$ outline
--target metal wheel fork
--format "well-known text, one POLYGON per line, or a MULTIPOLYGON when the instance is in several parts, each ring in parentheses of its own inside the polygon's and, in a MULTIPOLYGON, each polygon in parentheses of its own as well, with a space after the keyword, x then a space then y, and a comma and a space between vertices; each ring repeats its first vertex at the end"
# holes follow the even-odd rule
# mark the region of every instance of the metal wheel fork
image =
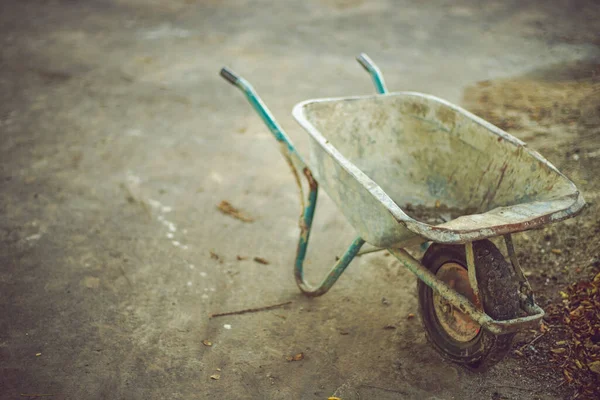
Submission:
POLYGON ((543 311, 535 302, 533 290, 524 274, 517 257, 511 235, 507 234, 503 236, 511 264, 520 282, 520 288, 519 286, 520 294, 521 308, 528 313, 538 313, 543 311))
MULTIPOLYGON (((436 277, 442 280, 461 295, 465 297, 472 302, 476 309, 482 311, 483 307, 481 298, 478 287, 472 241, 465 243, 465 253, 467 264, 466 272, 462 265, 455 263, 447 263, 441 266, 436 275, 436 277)), ((482 327, 466 313, 453 306, 451 302, 445 299, 438 292, 434 292, 434 307, 439 322, 449 336, 460 342, 468 342, 476 337, 482 327)))

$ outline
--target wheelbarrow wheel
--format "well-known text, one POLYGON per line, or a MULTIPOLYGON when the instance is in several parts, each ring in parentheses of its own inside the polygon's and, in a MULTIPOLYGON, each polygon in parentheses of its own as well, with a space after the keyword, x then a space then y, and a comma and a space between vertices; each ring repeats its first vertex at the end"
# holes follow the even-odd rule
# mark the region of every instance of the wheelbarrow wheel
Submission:
MULTIPOLYGON (((465 314, 456 309, 420 280, 418 286, 419 305, 423 323, 428 340, 439 353, 449 360, 462 364, 471 369, 480 371, 485 370, 497 363, 509 352, 514 334, 495 335, 487 331, 465 314)), ((498 320, 506 320, 517 317, 520 311, 518 291, 518 280, 511 265, 507 262, 496 246, 488 240, 473 242, 473 248, 480 299, 487 314, 498 320)), ((478 301, 469 283, 464 245, 454 245, 432 244, 423 257, 422 264, 443 281, 477 305, 478 301)))

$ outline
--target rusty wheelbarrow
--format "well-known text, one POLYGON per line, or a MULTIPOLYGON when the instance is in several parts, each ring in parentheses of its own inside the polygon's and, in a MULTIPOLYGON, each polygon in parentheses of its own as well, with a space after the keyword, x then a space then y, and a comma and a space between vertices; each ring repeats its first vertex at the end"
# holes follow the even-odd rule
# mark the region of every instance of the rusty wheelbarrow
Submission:
POLYGON ((329 290, 366 242, 378 248, 386 249, 418 277, 418 297, 422 320, 430 343, 446 358, 474 369, 484 369, 498 362, 509 350, 516 331, 539 323, 545 312, 535 303, 533 293, 516 257, 511 234, 575 216, 586 203, 574 184, 538 153, 527 148, 525 143, 462 108, 434 96, 413 92, 388 93, 380 70, 364 53, 356 59, 371 74, 378 95, 308 100, 294 106, 293 116, 310 135, 310 157, 306 163, 249 83, 226 68, 221 69, 220 75, 241 90, 280 144, 280 149, 299 184, 302 207, 300 234, 295 263, 295 277, 300 290, 308 296, 321 296, 329 290), (303 266, 320 184, 357 231, 358 236, 320 284, 313 288, 303 277, 303 266), (408 246, 420 244, 427 251, 419 262, 404 249, 408 246), (503 236, 510 263, 489 239, 497 236, 503 236), (308 194, 303 193, 302 176, 308 181, 308 194), (431 220, 431 211, 440 215, 441 219, 431 220))

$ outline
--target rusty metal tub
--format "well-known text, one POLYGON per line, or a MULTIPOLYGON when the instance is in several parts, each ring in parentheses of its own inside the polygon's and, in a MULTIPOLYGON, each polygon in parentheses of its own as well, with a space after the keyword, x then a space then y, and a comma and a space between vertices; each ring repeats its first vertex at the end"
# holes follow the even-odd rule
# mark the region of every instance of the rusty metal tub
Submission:
POLYGON ((567 218, 578 212, 585 203, 575 185, 538 153, 528 148, 525 143, 463 109, 436 97, 415 92, 400 92, 381 95, 312 100, 300 103, 293 109, 293 116, 311 136, 311 153, 308 162, 317 180, 364 240, 377 247, 397 247, 416 237, 440 243, 462 243, 530 229, 567 218), (431 225, 413 218, 402 206, 409 204, 433 208, 442 204, 471 211, 471 215, 464 215, 441 224, 431 225))

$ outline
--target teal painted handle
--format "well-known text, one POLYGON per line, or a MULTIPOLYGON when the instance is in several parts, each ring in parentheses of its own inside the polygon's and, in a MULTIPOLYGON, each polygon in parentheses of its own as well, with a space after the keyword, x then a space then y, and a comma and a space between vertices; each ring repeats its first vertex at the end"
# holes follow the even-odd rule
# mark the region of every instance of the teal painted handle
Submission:
POLYGON ((361 53, 356 59, 359 63, 371 76, 374 84, 378 93, 383 94, 388 93, 384 80, 383 76, 380 70, 377 66, 365 53, 361 53))
POLYGON ((239 78, 234 72, 230 70, 226 67, 223 67, 220 71, 220 75, 226 80, 230 83, 236 86, 239 79, 239 78))

